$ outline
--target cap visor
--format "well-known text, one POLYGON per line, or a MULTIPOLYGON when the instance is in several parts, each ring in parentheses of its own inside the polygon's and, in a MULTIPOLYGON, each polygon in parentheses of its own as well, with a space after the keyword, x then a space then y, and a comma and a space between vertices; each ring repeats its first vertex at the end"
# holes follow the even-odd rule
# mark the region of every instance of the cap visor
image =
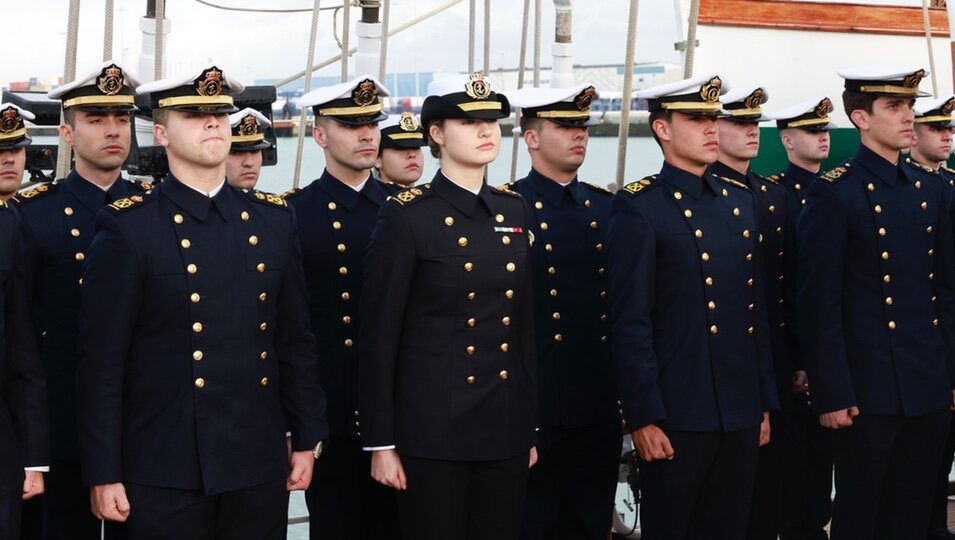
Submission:
POLYGON ((258 141, 252 144, 239 144, 233 143, 229 151, 236 152, 249 152, 266 149, 272 146, 270 142, 266 140, 261 140, 263 141, 258 141))
POLYGON ((21 148, 28 146, 32 144, 32 140, 27 134, 21 138, 14 141, 10 141, 0 142, 0 150, 13 150, 21 148))
POLYGON ((382 112, 371 115, 353 117, 339 116, 320 116, 320 118, 328 118, 345 125, 360 125, 377 124, 386 119, 388 115, 382 112))

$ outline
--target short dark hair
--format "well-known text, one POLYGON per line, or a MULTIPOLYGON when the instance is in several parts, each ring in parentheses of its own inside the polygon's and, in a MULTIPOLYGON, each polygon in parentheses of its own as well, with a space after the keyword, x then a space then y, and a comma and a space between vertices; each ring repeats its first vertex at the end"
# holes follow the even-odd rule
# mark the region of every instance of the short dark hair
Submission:
POLYGON ((151 111, 151 116, 154 124, 166 125, 168 119, 169 109, 165 108, 156 108, 151 111))
POLYGON ((672 121, 673 112, 669 110, 659 110, 650 113, 649 118, 649 123, 651 134, 658 145, 662 148, 662 143, 652 126, 656 120, 662 120, 668 123, 672 121))
POLYGON ((540 130, 542 125, 545 120, 535 116, 526 116, 522 115, 520 119, 520 127, 523 132, 534 130, 540 130))
POLYGON ((441 149, 439 145, 434 141, 430 134, 430 127, 433 125, 437 125, 438 127, 443 129, 444 125, 444 119, 438 119, 430 122, 427 128, 428 136, 428 144, 431 155, 436 159, 440 159, 441 155, 441 149))
POLYGON ((71 128, 75 128, 75 110, 68 108, 63 110, 63 123, 68 124, 71 128))
POLYGON ((862 110, 868 114, 872 115, 874 102, 879 96, 879 94, 865 93, 848 90, 844 90, 842 96, 845 114, 849 117, 850 121, 858 129, 851 117, 851 113, 855 110, 862 110))

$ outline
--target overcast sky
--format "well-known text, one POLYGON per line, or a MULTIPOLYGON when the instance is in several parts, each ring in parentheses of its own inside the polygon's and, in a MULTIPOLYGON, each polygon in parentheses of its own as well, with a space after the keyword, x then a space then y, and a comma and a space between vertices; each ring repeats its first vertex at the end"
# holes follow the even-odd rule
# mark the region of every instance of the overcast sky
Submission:
MULTIPOLYGON (((311 20, 311 13, 261 14, 227 12, 208 7, 193 0, 167 0, 167 18, 172 20, 172 32, 168 35, 167 54, 170 59, 188 62, 209 59, 244 82, 267 78, 283 78, 305 67, 311 20)), ((30 0, 30 2, 4 2, 5 42, 18 45, 6 47, 0 62, 0 85, 36 77, 47 82, 63 72, 69 0, 30 0)), ((453 72, 467 70, 468 0, 464 0, 450 9, 389 40, 388 72, 436 71, 453 72)), ((576 64, 622 64, 625 53, 629 0, 576 0, 574 15, 574 38, 577 48, 576 64)), ((672 0, 645 0, 639 3, 637 61, 680 61, 672 46, 678 35, 672 0)), ((513 68, 518 65, 523 1, 515 0, 491 0, 491 68, 513 68)), ((145 14, 146 0, 115 0, 113 58, 135 66, 142 46, 139 19, 145 14)), ((105 0, 81 0, 77 74, 88 72, 102 61, 105 0)), ((392 0, 391 28, 448 2, 447 0, 392 0)), ((341 53, 332 35, 332 11, 321 11, 316 62, 341 53)), ((312 8, 312 0, 208 0, 213 3, 233 7, 312 8)), ((542 0, 542 65, 549 66, 555 12, 552 0, 542 0)), ((483 1, 478 2, 479 19, 477 65, 482 66, 481 30, 483 1)), ((333 76, 341 71, 336 63, 318 73, 333 76)), ((360 10, 352 8, 352 27, 360 15, 360 10)), ((167 75, 176 75, 176 64, 171 63, 167 75)), ((351 47, 358 44, 353 31, 351 47)), ((333 0, 324 0, 321 5, 333 5, 333 0)))

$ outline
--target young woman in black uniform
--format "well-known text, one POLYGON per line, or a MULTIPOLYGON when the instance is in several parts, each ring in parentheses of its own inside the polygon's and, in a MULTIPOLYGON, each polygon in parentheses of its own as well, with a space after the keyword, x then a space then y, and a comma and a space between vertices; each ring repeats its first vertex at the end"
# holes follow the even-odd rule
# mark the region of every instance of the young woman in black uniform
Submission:
POLYGON ((533 239, 527 232, 525 208, 519 195, 486 185, 484 167, 498 156, 501 132, 497 121, 511 113, 506 97, 492 91, 488 80, 477 74, 432 81, 421 114, 432 151, 442 161, 432 183, 399 192, 383 205, 367 253, 363 296, 360 362, 360 425, 364 449, 374 452, 371 473, 376 480, 399 490, 399 515, 404 536, 418 540, 445 540, 451 537, 472 540, 505 540, 518 538, 528 468, 536 461, 537 391, 529 246, 533 239))

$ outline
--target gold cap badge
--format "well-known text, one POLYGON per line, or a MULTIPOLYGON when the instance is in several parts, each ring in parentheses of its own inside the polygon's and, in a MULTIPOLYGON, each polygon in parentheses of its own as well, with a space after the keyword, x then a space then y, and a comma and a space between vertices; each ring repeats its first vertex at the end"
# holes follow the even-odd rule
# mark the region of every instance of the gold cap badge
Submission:
POLYGON ((482 100, 490 98, 491 90, 490 83, 484 79, 484 75, 480 72, 476 72, 470 76, 470 81, 466 84, 465 89, 468 96, 476 100, 482 100))
POLYGON ((97 80, 97 88, 105 95, 117 95, 121 90, 125 83, 122 69, 114 64, 104 68, 97 80))
POLYGON ((17 108, 9 107, 0 112, 0 133, 7 134, 15 132, 22 127, 22 119, 17 108))
POLYGON ((196 88, 197 92, 200 96, 211 97, 219 96, 222 91, 222 71, 215 67, 213 67, 208 70, 204 71, 200 77, 196 81, 196 88))
POLYGON ((705 103, 718 103, 721 92, 722 82, 719 77, 714 77, 701 87, 700 94, 705 103))
POLYGON ((354 102, 360 107, 365 107, 374 103, 378 96, 377 88, 374 82, 369 79, 366 79, 358 84, 353 93, 352 97, 354 102))
POLYGON ((574 105, 581 111, 587 110, 590 106, 596 94, 596 90, 593 86, 589 86, 582 91, 575 99, 574 105))
POLYGON ((412 132, 417 131, 418 125, 415 119, 413 114, 409 112, 403 112, 399 121, 399 127, 404 131, 408 132, 412 132))

